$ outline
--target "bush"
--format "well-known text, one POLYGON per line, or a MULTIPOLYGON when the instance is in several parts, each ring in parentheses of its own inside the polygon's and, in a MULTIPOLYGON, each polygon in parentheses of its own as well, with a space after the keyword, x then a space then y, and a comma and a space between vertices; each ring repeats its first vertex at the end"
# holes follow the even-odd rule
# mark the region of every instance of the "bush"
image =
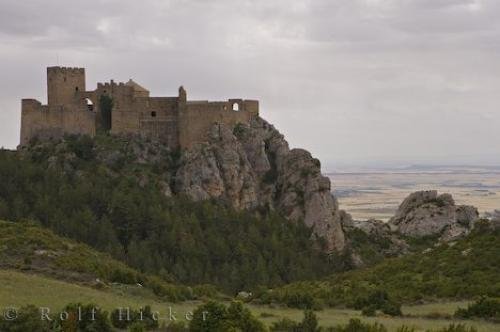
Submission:
POLYGON ((284 297, 284 301, 288 307, 302 309, 313 309, 318 306, 314 297, 306 290, 302 290, 298 289, 287 293, 284 297))
POLYGON ((142 323, 138 322, 134 322, 136 323, 131 324, 129 330, 127 331, 132 332, 142 332, 146 331, 145 327, 142 323))
MULTIPOLYGON (((451 324, 450 326, 434 331, 435 332, 477 332, 477 330, 473 327, 471 327, 469 328, 464 325, 460 324, 456 325, 455 324, 451 324)), ((427 331, 430 332, 434 332, 432 331, 427 331)))
POLYGON ((382 325, 378 323, 371 324, 362 322, 358 319, 351 319, 347 325, 343 326, 339 325, 335 327, 328 328, 326 331, 331 332, 387 332, 387 329, 382 325))
POLYGON ((87 161, 91 160, 95 157, 94 148, 94 141, 91 137, 86 135, 80 136, 70 136, 66 137, 68 144, 69 149, 79 158, 87 161))
POLYGON ((401 306, 400 304, 394 302, 388 301, 381 307, 382 312, 385 314, 392 316, 400 316, 402 315, 401 306))
POLYGON ((317 318, 314 312, 310 310, 308 310, 304 312, 304 317, 302 322, 298 325, 299 331, 304 332, 316 332, 320 331, 320 330, 317 318))
POLYGON ((399 327, 396 331, 397 332, 415 332, 415 329, 413 328, 411 328, 407 326, 403 326, 399 327))
POLYGON ((273 323, 270 329, 270 331, 282 332, 295 331, 299 324, 287 318, 283 318, 283 319, 273 323))
POLYGON ((367 316, 371 316, 375 315, 375 310, 380 310, 384 313, 388 315, 395 316, 402 316, 401 308, 401 304, 397 303, 390 299, 386 291, 380 290, 376 290, 366 296, 357 298, 354 303, 354 308, 358 310, 362 309, 362 314, 367 316))
POLYGON ((455 312, 455 316, 459 318, 467 319, 476 318, 481 318, 491 320, 500 321, 500 301, 498 300, 485 297, 481 297, 478 301, 468 306, 467 309, 460 308, 455 312))
POLYGON ((77 304, 68 304, 62 311, 67 313, 67 319, 62 319, 59 317, 55 324, 59 328, 64 331, 95 332, 93 331, 106 332, 110 332, 112 331, 107 312, 102 310, 93 304, 83 305, 79 303, 77 304))
POLYGON ((198 285, 193 287, 193 293, 197 298, 201 297, 214 298, 216 297, 218 293, 217 288, 213 285, 207 284, 203 284, 205 285, 198 285))
POLYGON ((361 313, 362 313, 363 317, 364 316, 372 317, 376 315, 376 310, 375 306, 367 306, 363 308, 361 313))
POLYGON ((138 310, 134 310, 129 308, 125 308, 115 309, 111 314, 111 321, 113 326, 120 329, 124 329, 128 327, 139 325, 148 330, 155 329, 159 326, 157 318, 153 317, 153 313, 150 306, 146 306, 138 310))
POLYGON ((166 328, 166 332, 186 332, 190 330, 186 327, 185 323, 180 321, 181 322, 171 322, 166 328))
POLYGON ((248 309, 244 308, 242 302, 233 302, 227 307, 223 304, 212 301, 198 307, 194 312, 193 319, 190 323, 189 330, 192 332, 228 332, 232 331, 251 332, 263 332, 267 330, 261 322, 256 319, 248 309))
POLYGON ((304 313, 304 317, 302 322, 298 323, 286 318, 272 324, 270 331, 283 332, 317 332, 321 331, 317 318, 314 312, 310 310, 306 310, 304 313))
MULTIPOLYGON (((5 314, 0 316, 0 331, 5 332, 21 332, 28 331, 47 332, 51 331, 50 326, 48 321, 40 319, 40 312, 38 308, 32 305, 28 305, 19 309, 17 312, 17 318, 10 320, 6 319, 5 314)), ((14 314, 13 310, 11 313, 14 314)))
POLYGON ((198 307, 193 314, 193 319, 190 323, 190 327, 189 328, 191 332, 196 332, 223 331, 224 325, 227 318, 227 308, 223 304, 212 301, 208 302, 208 303, 198 307))

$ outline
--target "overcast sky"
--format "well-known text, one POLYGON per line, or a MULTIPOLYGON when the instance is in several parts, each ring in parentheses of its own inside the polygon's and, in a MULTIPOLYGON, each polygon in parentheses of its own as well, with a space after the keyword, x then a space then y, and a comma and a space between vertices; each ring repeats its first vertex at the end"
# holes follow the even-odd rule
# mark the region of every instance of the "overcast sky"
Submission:
POLYGON ((230 97, 252 98, 261 100, 261 115, 284 133, 292 146, 309 149, 329 169, 351 164, 390 164, 437 163, 500 164, 500 0, 142 0, 94 0, 78 1, 56 0, 0 0, 0 146, 13 148, 19 143, 20 98, 34 97, 46 104, 46 86, 45 67, 53 65, 86 67, 88 90, 94 89, 97 81, 124 81, 133 78, 157 96, 174 96, 181 83, 186 87, 189 99, 226 99, 230 97))

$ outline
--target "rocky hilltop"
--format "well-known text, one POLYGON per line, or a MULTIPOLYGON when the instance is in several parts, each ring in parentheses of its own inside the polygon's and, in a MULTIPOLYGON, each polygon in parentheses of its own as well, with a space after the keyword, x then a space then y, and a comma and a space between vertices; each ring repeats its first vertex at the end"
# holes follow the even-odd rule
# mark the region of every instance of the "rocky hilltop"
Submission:
MULTIPOLYGON (((331 193, 330 179, 321 174, 320 161, 312 157, 310 153, 301 149, 291 149, 283 135, 263 119, 256 117, 247 124, 239 124, 234 127, 221 124, 214 124, 207 133, 206 140, 178 153, 162 144, 135 135, 114 137, 105 135, 89 138, 88 147, 79 152, 81 159, 88 155, 106 165, 111 177, 123 176, 120 170, 124 164, 137 169, 152 167, 153 171, 143 171, 133 172, 138 184, 142 187, 152 184, 157 185, 165 196, 182 195, 194 201, 199 201, 212 199, 222 202, 238 210, 248 210, 260 213, 276 212, 291 221, 302 220, 307 226, 312 227, 314 235, 323 238, 324 251, 342 251, 345 246, 345 236, 340 222, 349 216, 339 209, 337 201, 331 193)), ((73 165, 79 160, 75 153, 68 152, 71 140, 52 142, 37 142, 20 150, 30 158, 39 154, 53 154, 48 159, 48 168, 61 168, 67 173, 75 172, 73 165)))
POLYGON ((315 234, 325 238, 327 250, 343 250, 345 243, 341 222, 346 216, 338 207, 338 203, 331 193, 330 180, 321 174, 320 163, 318 159, 313 158, 309 152, 301 149, 291 149, 283 136, 271 125, 261 118, 256 118, 248 124, 240 124, 233 129, 221 124, 214 124, 210 130, 207 142, 196 145, 182 154, 179 166, 174 176, 172 192, 184 194, 194 200, 203 200, 213 198, 222 200, 239 209, 262 209, 278 212, 290 220, 302 220, 309 226, 313 227, 315 234))

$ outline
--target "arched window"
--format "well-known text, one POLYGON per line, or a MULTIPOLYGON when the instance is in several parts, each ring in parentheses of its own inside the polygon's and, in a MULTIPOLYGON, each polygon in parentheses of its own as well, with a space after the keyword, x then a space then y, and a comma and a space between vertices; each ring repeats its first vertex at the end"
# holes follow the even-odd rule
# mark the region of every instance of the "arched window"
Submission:
POLYGON ((239 111, 239 104, 237 103, 233 103, 232 109, 234 110, 232 111, 239 111))
POLYGON ((89 111, 93 111, 94 109, 94 105, 92 101, 88 98, 85 99, 87 107, 87 108, 89 111))

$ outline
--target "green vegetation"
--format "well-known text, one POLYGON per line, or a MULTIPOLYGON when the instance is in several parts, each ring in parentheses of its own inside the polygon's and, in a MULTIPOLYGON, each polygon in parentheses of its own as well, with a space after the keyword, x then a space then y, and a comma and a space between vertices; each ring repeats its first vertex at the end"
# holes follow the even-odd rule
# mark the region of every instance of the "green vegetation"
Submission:
POLYGON ((354 308, 360 300, 369 298, 373 293, 384 292, 392 302, 412 303, 420 300, 453 299, 469 299, 483 295, 494 297, 500 297, 500 261, 497 256, 500 251, 500 231, 492 231, 485 226, 479 224, 471 235, 454 243, 440 245, 425 253, 412 254, 399 258, 388 259, 377 265, 366 269, 335 274, 328 279, 322 281, 294 283, 274 290, 260 293, 259 297, 260 303, 269 303, 276 302, 299 308, 344 305, 354 308))
POLYGON ((172 301, 192 299, 198 296, 217 296, 216 290, 209 286, 198 286, 193 289, 185 286, 175 285, 162 278, 141 273, 116 260, 112 259, 109 254, 100 253, 83 244, 79 244, 56 235, 50 231, 28 222, 20 222, 16 223, 0 221, 0 260, 3 268, 19 269, 23 271, 37 272, 60 279, 87 283, 99 288, 107 287, 106 283, 117 283, 131 285, 139 284, 149 289, 159 297, 172 301))
POLYGON ((219 332, 229 332, 233 331, 250 332, 265 332, 266 330, 265 326, 252 315, 252 313, 239 302, 233 302, 227 307, 223 304, 215 302, 209 302, 197 308, 194 312, 193 318, 189 325, 189 331, 194 332, 206 332, 210 331, 219 332))
POLYGON ((48 332, 51 330, 49 322, 45 320, 40 320, 40 313, 39 308, 32 305, 27 306, 23 307, 16 313, 15 311, 4 311, 8 313, 6 314, 4 313, 0 318, 0 331, 7 332, 37 331, 42 332, 48 332), (13 318, 17 316, 17 318, 13 318))
POLYGON ((14 332, 35 331, 39 332, 60 331, 68 331, 91 332, 97 331, 102 332, 111 332, 111 327, 107 312, 103 311, 96 306, 91 304, 85 305, 79 304, 69 304, 63 309, 59 315, 53 316, 32 305, 25 306, 15 311, 11 311, 7 317, 4 315, 0 317, 0 330, 3 332, 14 332))
POLYGON ((384 313, 391 316, 402 316, 401 308, 401 304, 395 302, 390 299, 388 295, 385 291, 376 290, 364 297, 357 297, 354 303, 354 308, 358 310, 362 310, 362 314, 369 316, 375 316, 376 310, 380 310, 384 313))
MULTIPOLYGON (((39 143, 20 153, 0 152, 0 219, 19 221, 27 219, 37 222, 60 235, 86 243, 96 249, 107 253, 144 273, 155 274, 168 281, 175 281, 190 285, 211 283, 228 292, 254 289, 259 286, 276 287, 293 281, 311 279, 328 275, 334 269, 327 256, 316 249, 319 245, 311 236, 312 231, 302 223, 291 223, 278 215, 270 214, 259 218, 254 212, 237 212, 219 203, 207 201, 195 203, 177 195, 169 198, 163 193, 170 180, 168 175, 176 169, 179 155, 147 141, 129 140, 101 135, 93 139, 86 137, 69 137, 62 143, 39 143)), ((123 274, 108 278, 125 283, 136 282, 131 274, 123 274)), ((77 259, 60 259, 62 265, 81 264, 77 259)), ((162 294, 165 290, 157 289, 157 293, 162 294)))
POLYGON ((479 300, 472 304, 471 304, 465 309, 460 308, 455 312, 455 316, 459 318, 465 319, 469 319, 480 318, 494 321, 500 323, 500 300, 496 299, 492 299, 484 297, 481 297, 479 300))
MULTIPOLYGON (((363 262, 367 267, 379 263, 389 256, 386 253, 391 246, 391 241, 389 238, 372 234, 370 235, 359 229, 354 229, 346 231, 346 236, 349 240, 351 246, 350 250, 356 252, 356 254, 360 256, 363 262)), ((350 262, 347 262, 350 269, 355 265, 350 262)))
POLYGON ((298 323, 286 318, 274 323, 269 330, 274 331, 307 332, 319 332, 322 330, 319 326, 318 320, 316 316, 313 311, 308 310, 304 312, 304 317, 302 322, 298 323))
POLYGON ((146 306, 137 310, 130 308, 125 309, 123 308, 116 308, 111 314, 111 321, 113 326, 120 329, 124 329, 133 326, 140 327, 147 330, 157 329, 159 326, 158 319, 160 318, 155 317, 150 306, 146 306))
MULTIPOLYGON (((38 307, 49 307, 53 314, 58 312, 64 308, 69 300, 84 303, 96 303, 104 310, 110 313, 118 307, 140 308, 149 303, 153 311, 159 311, 162 318, 168 317, 169 306, 176 312, 179 323, 169 331, 186 331, 180 328, 188 323, 183 317, 188 312, 193 312, 200 302, 191 302, 169 303, 161 302, 152 292, 145 288, 137 286, 111 285, 107 287, 98 289, 24 273, 0 270, 0 308, 21 307, 31 303, 38 307)), ((344 326, 348 325, 350 319, 359 319, 365 324, 373 324, 378 323, 385 326, 389 332, 395 332, 403 325, 414 327, 416 331, 437 330, 448 326, 454 322, 449 319, 434 318, 435 313, 441 316, 452 314, 459 307, 467 307, 467 302, 452 303, 448 302, 413 306, 403 306, 402 310, 405 316, 394 318, 379 314, 375 317, 364 317, 356 310, 330 308, 315 312, 320 326, 326 327, 340 325, 344 326)), ((252 313, 256 317, 268 327, 285 318, 293 322, 300 322, 303 318, 303 311, 291 308, 249 305, 247 307, 252 313)), ((479 332, 498 332, 498 325, 484 321, 473 321, 468 320, 461 323, 476 327, 479 332)), ((160 319, 160 326, 172 323, 168 320, 160 319)))

